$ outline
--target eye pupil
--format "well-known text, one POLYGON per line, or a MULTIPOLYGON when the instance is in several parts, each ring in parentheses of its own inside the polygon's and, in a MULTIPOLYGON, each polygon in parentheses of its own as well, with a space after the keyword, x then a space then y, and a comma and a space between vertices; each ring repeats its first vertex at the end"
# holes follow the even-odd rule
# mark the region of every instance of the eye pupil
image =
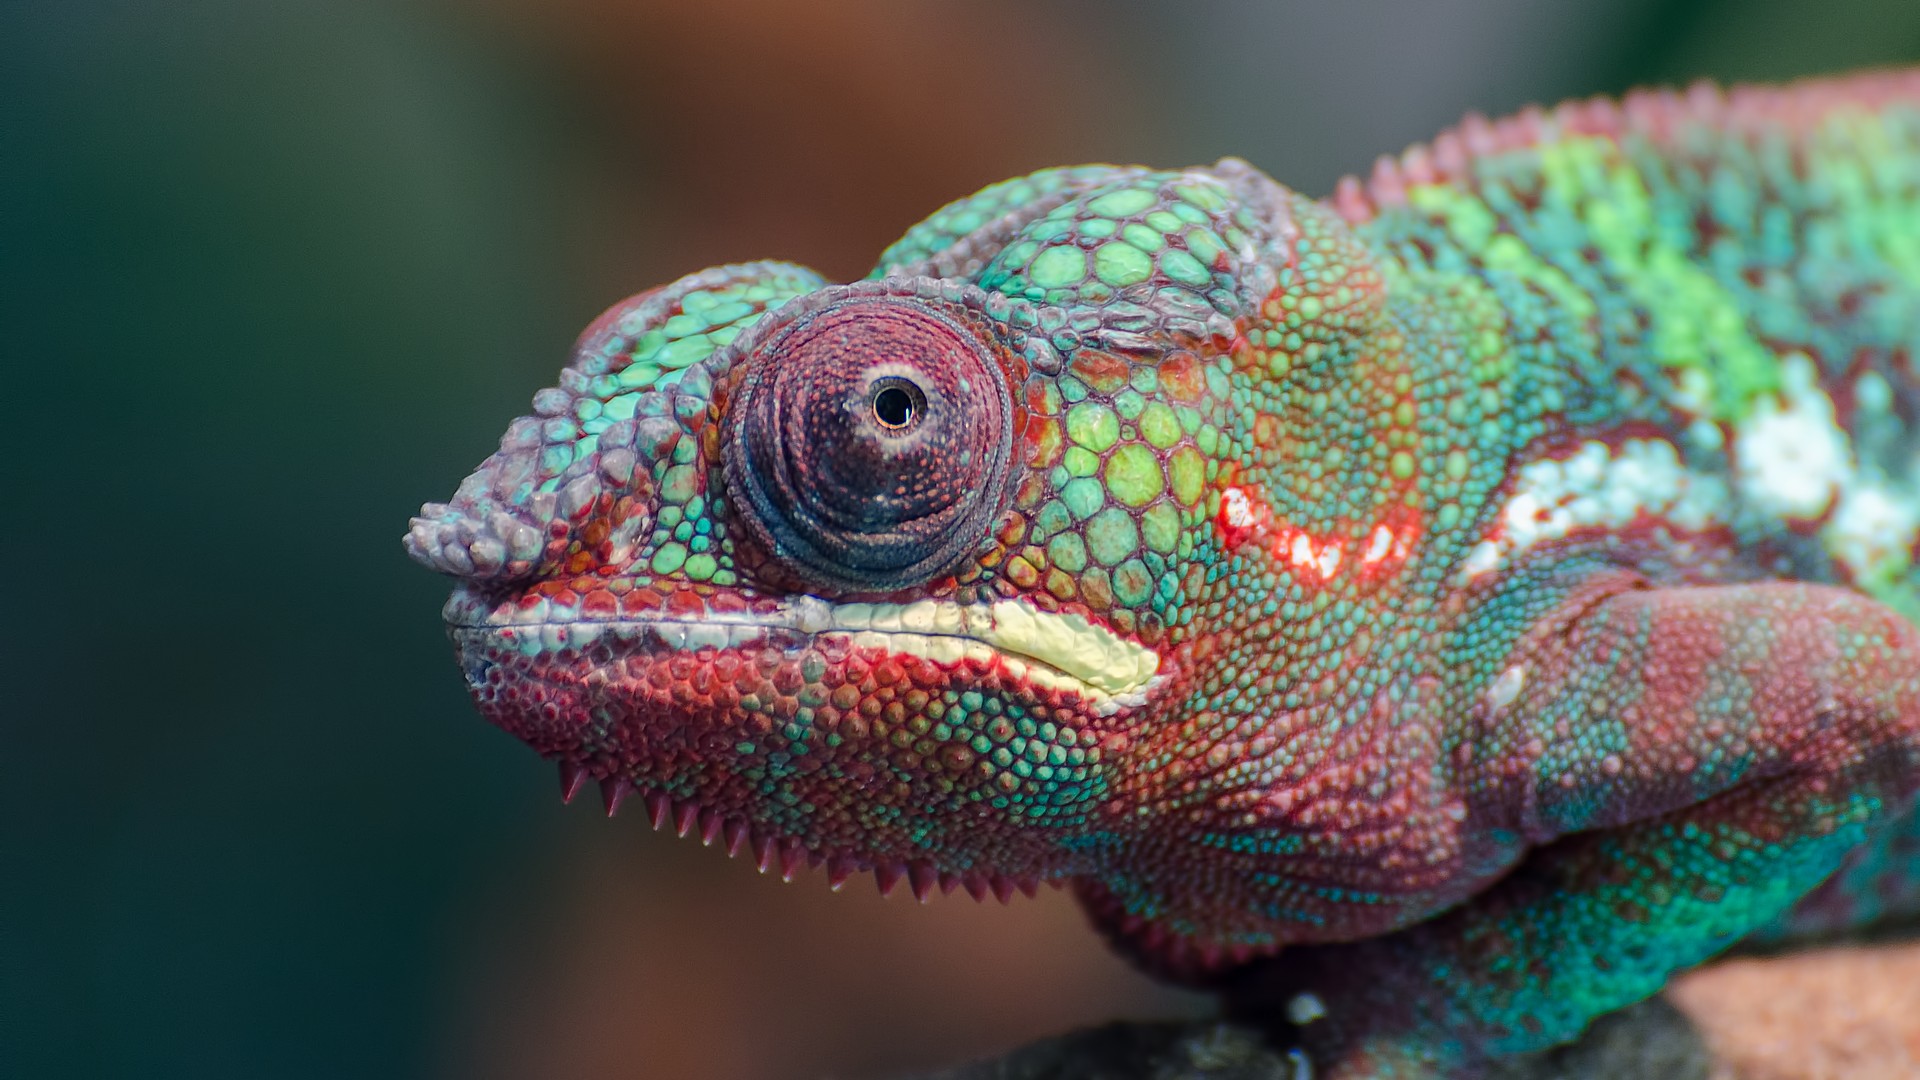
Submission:
POLYGON ((911 425, 924 410, 925 404, 924 394, 914 385, 903 380, 886 382, 877 389, 872 398, 872 409, 875 418, 883 428, 893 431, 903 430, 911 425))

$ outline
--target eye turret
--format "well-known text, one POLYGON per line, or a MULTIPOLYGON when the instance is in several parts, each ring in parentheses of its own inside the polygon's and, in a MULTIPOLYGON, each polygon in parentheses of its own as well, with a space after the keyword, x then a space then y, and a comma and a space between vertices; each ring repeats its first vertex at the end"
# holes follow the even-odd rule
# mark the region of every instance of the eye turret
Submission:
POLYGON ((739 511, 759 540, 811 582, 842 591, 888 591, 918 584, 955 569, 984 538, 1003 507, 1011 456, 1013 410, 1006 373, 981 332, 911 299, 882 297, 849 301, 796 321, 756 348, 725 416, 725 473, 739 511))

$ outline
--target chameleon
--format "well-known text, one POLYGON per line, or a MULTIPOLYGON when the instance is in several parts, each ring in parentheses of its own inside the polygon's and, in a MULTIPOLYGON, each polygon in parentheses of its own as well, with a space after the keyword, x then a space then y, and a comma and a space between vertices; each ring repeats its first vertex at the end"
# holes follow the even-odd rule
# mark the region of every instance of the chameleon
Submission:
POLYGON ((1920 366, 1920 71, 1886 71, 1768 86, 1641 91, 1462 124, 1312 199, 1234 158, 1195 168, 1095 165, 1049 169, 987 187, 910 227, 862 280, 837 284, 790 262, 710 268, 618 303, 583 331, 563 372, 448 502, 425 504, 404 540, 412 558, 457 580, 443 615, 477 710, 557 764, 566 799, 594 779, 609 813, 634 798, 654 821, 779 870, 1001 897, 1049 883, 1072 889, 1101 935, 1152 975, 1224 991, 1234 1008, 1268 1019, 1323 1078, 1469 1076, 1498 1059, 1553 1046, 1739 942, 1801 940, 1920 911, 1920 366))

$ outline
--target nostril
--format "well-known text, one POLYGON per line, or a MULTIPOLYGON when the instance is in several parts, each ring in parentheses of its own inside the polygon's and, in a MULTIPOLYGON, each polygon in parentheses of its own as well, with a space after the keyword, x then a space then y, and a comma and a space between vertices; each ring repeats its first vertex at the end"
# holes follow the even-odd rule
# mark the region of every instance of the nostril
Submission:
POLYGON ((467 656, 462 662, 463 673, 469 685, 476 688, 485 685, 490 673, 496 665, 493 661, 481 656, 467 656))

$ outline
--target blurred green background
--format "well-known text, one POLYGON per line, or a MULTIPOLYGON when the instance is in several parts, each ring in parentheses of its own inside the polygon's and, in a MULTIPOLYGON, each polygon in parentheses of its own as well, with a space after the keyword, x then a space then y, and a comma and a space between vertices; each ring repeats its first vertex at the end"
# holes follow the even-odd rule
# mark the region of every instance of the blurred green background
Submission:
POLYGON ((444 498, 559 366, 574 332, 618 297, 712 263, 781 256, 848 278, 918 216, 987 182, 1045 165, 1098 159, 1184 165, 1235 153, 1310 193, 1459 117, 1659 80, 1769 78, 1920 59, 1920 5, 1907 0, 1689 0, 1223 3, 654 3, 641 0, 178 0, 172 3, 11 0, 0 7, 0 229, 6 588, 0 707, 0 1077, 872 1077, 986 1054, 1073 1024, 1197 1011, 1201 1000, 1154 987, 1105 953, 1061 893, 1009 906, 881 900, 865 882, 832 897, 817 874, 788 885, 584 804, 562 811, 549 767, 471 715, 436 616, 445 585, 403 558, 398 538, 421 500, 444 498))

